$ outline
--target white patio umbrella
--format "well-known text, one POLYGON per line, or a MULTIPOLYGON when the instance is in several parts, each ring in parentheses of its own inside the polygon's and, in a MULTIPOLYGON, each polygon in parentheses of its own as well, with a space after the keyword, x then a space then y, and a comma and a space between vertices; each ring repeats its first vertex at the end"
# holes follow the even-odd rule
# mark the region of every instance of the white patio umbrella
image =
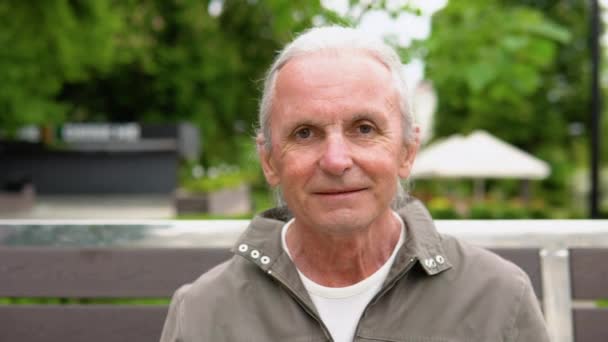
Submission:
POLYGON ((544 179, 550 174, 550 166, 545 162, 524 151, 517 148, 499 139, 484 131, 476 131, 466 137, 455 135, 451 136, 444 140, 431 145, 421 151, 415 161, 412 172, 412 178, 471 178, 476 180, 476 195, 479 195, 480 188, 483 184, 483 179, 496 178, 506 178, 532 180, 544 179))

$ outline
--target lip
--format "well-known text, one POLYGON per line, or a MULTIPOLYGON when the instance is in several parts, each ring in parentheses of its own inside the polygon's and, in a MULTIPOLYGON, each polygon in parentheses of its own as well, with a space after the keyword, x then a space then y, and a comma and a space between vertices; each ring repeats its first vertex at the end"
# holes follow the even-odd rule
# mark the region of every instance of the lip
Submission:
POLYGON ((358 193, 363 191, 367 189, 365 188, 353 188, 351 189, 333 189, 317 191, 313 192, 315 195, 324 196, 345 196, 358 193))

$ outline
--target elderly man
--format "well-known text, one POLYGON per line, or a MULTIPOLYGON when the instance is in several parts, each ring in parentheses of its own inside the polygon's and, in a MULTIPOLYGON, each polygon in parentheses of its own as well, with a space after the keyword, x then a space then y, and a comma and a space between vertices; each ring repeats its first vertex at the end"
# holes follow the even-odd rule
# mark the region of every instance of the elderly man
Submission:
POLYGON ((399 181, 408 177, 419 144, 407 101, 401 63, 395 52, 380 40, 370 38, 354 29, 338 27, 315 28, 298 37, 281 52, 268 73, 260 108, 261 130, 257 138, 259 156, 267 183, 280 190, 286 206, 265 212, 255 218, 234 247, 235 256, 175 293, 160 341, 406 341, 415 342, 466 341, 548 341, 546 329, 528 277, 514 265, 488 252, 437 232, 428 213, 416 200, 404 200, 399 181))

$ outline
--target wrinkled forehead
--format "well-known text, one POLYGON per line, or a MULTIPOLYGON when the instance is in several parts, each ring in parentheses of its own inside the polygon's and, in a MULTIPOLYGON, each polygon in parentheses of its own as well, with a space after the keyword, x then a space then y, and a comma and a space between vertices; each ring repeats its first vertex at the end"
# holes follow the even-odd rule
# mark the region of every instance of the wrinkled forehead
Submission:
POLYGON ((318 50, 310 52, 297 52, 293 53, 292 57, 287 59, 285 62, 279 65, 275 74, 275 79, 279 76, 282 70, 288 65, 300 61, 308 59, 313 59, 330 61, 338 59, 351 59, 355 57, 365 57, 370 61, 372 61, 384 67, 387 72, 391 72, 390 68, 375 52, 356 48, 327 48, 318 50))
MULTIPOLYGON (((335 96, 347 96, 356 102, 362 95, 393 99, 397 102, 398 96, 392 75, 389 68, 373 55, 364 51, 354 50, 341 50, 331 49, 295 56, 282 66, 278 72, 273 93, 273 103, 289 103, 296 98, 301 101, 306 100, 322 99, 330 100, 335 96), (351 93, 345 92, 345 89, 351 89, 351 93)), ((271 110, 273 113, 277 109, 274 105, 271 110)))
POLYGON ((271 110, 272 119, 269 125, 275 128, 282 128, 308 120, 329 122, 350 121, 356 117, 371 115, 393 125, 400 125, 399 98, 389 69, 375 58, 366 53, 337 51, 324 52, 295 57, 282 68, 275 85, 275 95, 271 110))

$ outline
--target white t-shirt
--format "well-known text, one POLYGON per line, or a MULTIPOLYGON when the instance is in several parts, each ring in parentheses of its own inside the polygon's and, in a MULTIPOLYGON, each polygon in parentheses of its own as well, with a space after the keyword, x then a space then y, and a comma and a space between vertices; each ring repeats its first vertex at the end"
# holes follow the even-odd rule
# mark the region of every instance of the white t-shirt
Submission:
MULTIPOLYGON (((355 284, 345 287, 327 287, 314 282, 303 274, 298 269, 298 273, 315 306, 316 307, 321 319, 327 327, 335 342, 352 342, 356 328, 362 313, 368 304, 380 289, 387 276, 392 265, 398 250, 402 245, 405 239, 405 233, 404 224, 401 218, 395 213, 394 213, 401 224, 401 231, 399 239, 391 255, 382 267, 369 277, 355 284)), ((286 241, 286 234, 291 224, 294 220, 292 219, 283 226, 282 231, 282 246, 286 253, 291 257, 286 241)))

